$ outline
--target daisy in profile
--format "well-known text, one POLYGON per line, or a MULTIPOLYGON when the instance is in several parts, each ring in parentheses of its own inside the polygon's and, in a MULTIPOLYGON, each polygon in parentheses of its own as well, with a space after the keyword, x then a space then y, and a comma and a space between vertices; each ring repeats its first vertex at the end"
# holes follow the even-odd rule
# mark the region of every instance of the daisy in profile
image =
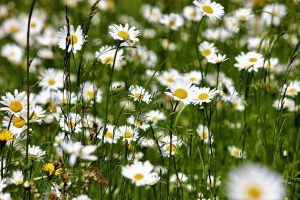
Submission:
POLYGON ((27 96, 25 92, 20 92, 20 94, 16 88, 14 91, 14 95, 9 92, 6 93, 6 96, 2 96, 2 101, 0 101, 0 103, 5 107, 0 108, 0 110, 7 111, 11 113, 12 114, 17 114, 26 110, 27 102, 27 96))
POLYGON ((123 49, 118 50, 117 55, 116 52, 116 49, 114 47, 108 46, 104 46, 100 48, 100 50, 95 53, 96 59, 102 63, 104 64, 108 64, 112 66, 114 62, 114 58, 115 60, 115 66, 116 68, 120 67, 122 63, 121 63, 123 56, 123 49), (115 53, 116 55, 116 58, 115 57, 115 53))
POLYGON ((156 180, 157 183, 159 179, 159 177, 157 173, 152 170, 154 170, 154 166, 148 161, 144 162, 142 162, 135 160, 133 164, 122 167, 122 172, 121 172, 123 176, 131 180, 136 186, 153 185, 153 181, 156 180))
POLYGON ((216 54, 218 51, 219 50, 215 47, 214 43, 210 43, 206 41, 205 41, 201 43, 200 43, 198 48, 200 52, 202 55, 203 56, 207 58, 211 56, 216 54))
POLYGON ((178 30, 178 28, 182 27, 184 24, 184 20, 182 16, 178 14, 172 13, 168 15, 163 15, 161 19, 160 18, 160 23, 164 24, 167 27, 173 30, 178 30))
POLYGON ((63 71, 50 68, 51 69, 46 69, 39 78, 40 78, 41 82, 40 80, 39 84, 43 89, 48 90, 52 90, 56 91, 63 88, 63 84, 64 76, 63 71))
MULTIPOLYGON (((33 146, 29 145, 28 151, 28 155, 29 159, 33 160, 33 161, 37 160, 41 160, 44 156, 46 153, 46 152, 42 150, 39 146, 31 145, 33 146)), ((24 149, 22 149, 22 153, 25 157, 26 155, 26 150, 24 149)))
POLYGON ((128 41, 131 43, 129 44, 139 41, 139 39, 137 38, 140 34, 140 31, 138 30, 134 30, 136 29, 134 26, 129 28, 129 24, 125 24, 124 28, 121 24, 119 25, 114 24, 110 26, 109 27, 109 33, 113 39, 118 40, 124 41, 128 41))
POLYGON ((21 170, 16 170, 18 171, 14 171, 12 174, 12 176, 9 180, 10 184, 19 185, 21 185, 23 182, 24 178, 23 174, 21 170))
POLYGON ((129 89, 130 94, 128 95, 134 99, 134 101, 140 101, 144 102, 148 104, 150 103, 152 99, 151 98, 151 94, 148 93, 143 87, 135 85, 131 85, 129 88, 129 89))
POLYGON ((106 130, 101 129, 97 137, 98 139, 103 140, 104 143, 108 143, 112 144, 113 143, 117 143, 118 139, 119 139, 120 135, 119 133, 113 125, 108 124, 106 127, 106 130))
POLYGON ((250 8, 246 8, 247 7, 243 8, 240 8, 234 11, 234 15, 236 18, 237 19, 240 21, 247 21, 252 18, 252 12, 250 8))
POLYGON ((194 105, 195 104, 203 105, 201 104, 205 103, 209 103, 220 93, 219 90, 215 89, 211 89, 206 87, 199 88, 195 87, 192 97, 194 105))
POLYGON ((219 64, 229 59, 225 57, 227 56, 226 55, 222 55, 218 53, 217 53, 207 58, 207 60, 208 62, 214 64, 219 64))
POLYGON ((233 65, 235 66, 233 67, 239 68, 237 69, 242 70, 244 69, 248 71, 249 72, 253 71, 257 72, 258 70, 259 69, 263 67, 263 65, 264 59, 262 55, 253 51, 246 53, 242 52, 241 54, 236 57, 235 58, 235 59, 237 63, 233 65))
POLYGON ((283 182, 283 178, 279 175, 273 172, 266 167, 255 164, 248 163, 243 165, 238 168, 234 169, 229 173, 227 181, 227 195, 229 199, 236 200, 241 200, 239 199, 248 200, 275 200, 284 199, 285 192, 285 188, 283 182))
POLYGON ((91 154, 96 151, 97 147, 97 145, 90 145, 84 146, 79 142, 69 142, 67 143, 63 142, 61 146, 66 153, 70 154, 69 164, 72 166, 74 166, 77 160, 77 158, 80 158, 84 160, 94 161, 97 160, 97 156, 91 154))
POLYGON ((178 78, 171 84, 170 84, 168 88, 169 88, 170 92, 165 92, 165 94, 166 94, 174 99, 174 100, 179 101, 185 104, 189 104, 194 101, 193 100, 194 92, 196 87, 192 85, 192 83, 182 78, 178 78))
POLYGON ((166 157, 170 157, 170 155, 175 155, 178 151, 178 150, 181 146, 183 143, 183 141, 181 140, 175 135, 172 136, 172 141, 171 138, 168 134, 168 136, 164 136, 161 140, 160 144, 160 148, 162 153, 162 156, 166 157))
POLYGON ((62 27, 59 32, 57 32, 57 39, 59 47, 64 50, 68 47, 68 52, 72 51, 75 55, 76 51, 81 50, 82 46, 83 45, 85 41, 85 37, 82 30, 80 24, 75 31, 73 25, 70 25, 69 29, 69 31, 67 26, 62 27))
POLYGON ((193 2, 195 6, 196 6, 201 9, 202 14, 210 18, 211 19, 221 19, 221 18, 224 14, 224 7, 218 3, 214 2, 211 2, 211 0, 194 0, 193 2))
POLYGON ((26 130, 27 126, 27 112, 22 112, 18 114, 10 114, 9 112, 8 116, 5 116, 3 120, 3 128, 4 126, 7 130, 9 126, 9 130, 15 137, 19 137, 19 136, 22 132, 26 130))
POLYGON ((196 131, 199 136, 201 140, 203 140, 204 143, 209 143, 209 141, 210 139, 212 144, 213 140, 213 136, 211 135, 209 130, 208 127, 204 126, 200 124, 197 128, 196 131))
POLYGON ((234 146, 228 146, 228 150, 229 150, 231 156, 235 158, 245 158, 245 156, 244 152, 240 149, 234 146))
POLYGON ((187 20, 192 21, 200 21, 200 20, 202 17, 203 16, 202 13, 197 7, 193 6, 187 6, 185 7, 184 7, 183 11, 183 15, 187 20))
POLYGON ((186 176, 187 175, 181 172, 179 172, 170 176, 170 182, 177 184, 187 183, 186 182, 188 181, 188 177, 186 176))

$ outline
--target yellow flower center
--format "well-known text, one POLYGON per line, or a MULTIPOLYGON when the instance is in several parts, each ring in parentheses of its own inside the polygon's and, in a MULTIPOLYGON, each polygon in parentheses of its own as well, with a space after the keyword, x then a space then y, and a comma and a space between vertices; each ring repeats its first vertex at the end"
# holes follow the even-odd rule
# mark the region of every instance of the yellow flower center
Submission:
POLYGON ((36 22, 31 22, 30 26, 31 28, 35 28, 37 26, 36 22))
POLYGON ((177 148, 176 145, 172 144, 173 145, 168 144, 167 146, 167 150, 168 152, 172 152, 176 151, 177 148))
POLYGON ((119 31, 118 34, 118 36, 125 40, 128 40, 130 36, 128 32, 123 31, 119 31))
POLYGON ((239 156, 240 154, 239 150, 235 149, 234 149, 231 151, 232 155, 239 156))
POLYGON ((139 119, 136 119, 135 122, 136 125, 140 127, 141 126, 143 125, 143 121, 139 119))
POLYGON ((239 16, 239 19, 242 21, 246 21, 247 20, 247 16, 243 15, 239 16))
POLYGON ((12 122, 13 125, 18 128, 22 128, 26 123, 24 119, 21 117, 15 116, 17 117, 13 117, 12 122))
POLYGON ((172 77, 168 77, 166 80, 167 82, 172 83, 174 82, 174 79, 172 77))
POLYGON ((56 81, 53 79, 49 79, 48 81, 48 85, 52 86, 55 85, 56 81))
POLYGON ((74 129, 76 124, 75 123, 73 120, 69 120, 67 124, 68 127, 72 129, 74 129))
POLYGON ((136 93, 135 92, 134 97, 138 99, 143 99, 144 96, 140 93, 136 93))
POLYGON ((90 98, 94 98, 94 92, 90 90, 86 92, 87 96, 90 98))
POLYGON ((196 17, 196 12, 192 12, 188 15, 191 15, 189 16, 193 18, 196 17))
POLYGON ((21 102, 17 100, 13 100, 13 102, 12 100, 9 106, 9 107, 12 111, 16 113, 21 111, 23 108, 23 106, 21 102))
POLYGON ((257 58, 249 58, 249 61, 252 62, 256 62, 257 60, 257 58))
POLYGON ((106 138, 114 139, 113 138, 113 133, 109 131, 108 130, 104 136, 106 138))
POLYGON ((293 94, 294 94, 298 91, 294 88, 292 88, 288 90, 288 93, 293 94))
POLYGON ((78 41, 78 37, 76 35, 72 34, 70 34, 67 39, 70 44, 73 45, 77 43, 78 41))
POLYGON ((198 95, 198 99, 200 100, 204 100, 208 99, 209 95, 206 93, 202 93, 198 95))
POLYGON ((176 21, 175 20, 171 20, 169 23, 169 26, 176 26, 176 21))
POLYGON ((174 96, 178 97, 180 99, 185 99, 188 95, 187 91, 186 90, 182 88, 179 88, 174 91, 174 96))
POLYGON ((130 131, 126 131, 124 135, 125 138, 132 138, 133 137, 133 133, 130 131))
POLYGON ((18 33, 20 30, 20 28, 14 25, 11 25, 9 28, 10 32, 13 33, 18 33))
POLYGON ((58 112, 57 111, 57 107, 55 103, 51 103, 49 106, 49 109, 54 113, 58 112))
POLYGON ((197 78, 195 77, 190 77, 189 81, 190 79, 190 82, 196 82, 197 80, 197 78))
POLYGON ((252 186, 248 188, 247 187, 246 193, 249 198, 249 199, 254 200, 256 200, 261 199, 262 193, 261 189, 256 186, 252 186))
POLYGON ((139 54, 135 54, 133 58, 135 62, 136 61, 138 61, 142 58, 141 57, 139 54))
POLYGON ((138 181, 138 180, 142 180, 144 177, 144 175, 140 173, 138 173, 134 175, 134 179, 138 181))
POLYGON ((203 5, 202 8, 203 12, 210 14, 213 14, 214 12, 211 6, 207 5, 203 5))
POLYGON ((201 133, 200 131, 200 135, 202 138, 204 140, 208 138, 208 134, 206 132, 202 131, 201 133))
POLYGON ((103 59, 103 63, 113 63, 114 59, 113 57, 107 57, 103 59))
POLYGON ((208 56, 211 55, 211 50, 209 49, 204 49, 202 52, 203 57, 204 56, 208 56))
POLYGON ((11 132, 5 129, 1 131, 0 134, 0 142, 2 142, 13 141, 14 140, 13 135, 11 132))

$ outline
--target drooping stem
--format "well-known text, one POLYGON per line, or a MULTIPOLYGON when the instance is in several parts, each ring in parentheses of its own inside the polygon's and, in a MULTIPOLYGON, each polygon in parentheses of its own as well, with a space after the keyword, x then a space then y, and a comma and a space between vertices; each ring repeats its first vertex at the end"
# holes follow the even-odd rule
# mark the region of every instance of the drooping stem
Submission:
MULTIPOLYGON (((26 45, 27 61, 26 80, 27 84, 26 88, 27 96, 27 125, 26 144, 26 153, 25 164, 27 167, 28 161, 28 151, 30 140, 30 122, 29 124, 30 116, 30 101, 29 103, 30 95, 30 87, 29 78, 30 80, 29 73, 29 69, 32 61, 30 59, 30 43, 29 45, 30 39, 30 29, 31 19, 34 7, 36 0, 32 0, 32 1, 29 14, 27 28, 27 41, 26 45)), ((27 170, 25 170, 25 174, 24 179, 26 179, 27 174, 27 170)))

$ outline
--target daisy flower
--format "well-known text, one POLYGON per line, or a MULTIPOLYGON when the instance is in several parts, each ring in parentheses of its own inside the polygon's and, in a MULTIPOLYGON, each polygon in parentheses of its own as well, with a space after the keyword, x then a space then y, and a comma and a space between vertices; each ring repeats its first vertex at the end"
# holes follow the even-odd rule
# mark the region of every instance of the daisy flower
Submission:
POLYGON ((119 67, 121 66, 121 62, 123 57, 123 49, 119 49, 117 53, 117 55, 116 53, 116 49, 113 47, 108 46, 104 46, 100 48, 100 50, 95 53, 96 59, 102 63, 104 64, 108 64, 112 66, 114 62, 115 56, 115 54, 116 54, 115 66, 115 67, 119 67))
POLYGON ((249 21, 247 20, 251 19, 251 9, 249 8, 240 8, 234 11, 234 16, 240 21, 249 21))
POLYGON ((6 193, 0 192, 0 199, 3 200, 12 200, 12 197, 11 197, 10 193, 6 193))
POLYGON ((172 174, 170 177, 170 182, 178 184, 186 183, 188 179, 188 178, 185 174, 181 172, 177 172, 176 174, 172 174))
POLYGON ((83 194, 80 195, 76 197, 73 197, 72 200, 91 200, 87 195, 83 194))
POLYGON ((164 72, 157 77, 157 79, 160 83, 160 84, 164 86, 168 86, 172 84, 173 82, 174 84, 175 79, 179 78, 180 74, 177 70, 173 69, 170 70, 165 72, 164 72))
POLYGON ((118 40, 125 41, 129 41, 132 43, 139 41, 139 39, 137 38, 140 34, 140 32, 139 30, 135 30, 135 29, 134 25, 133 27, 129 28, 129 24, 125 24, 124 28, 121 24, 119 25, 114 24, 110 26, 109 27, 109 33, 113 39, 118 40))
POLYGON ((125 126, 120 126, 117 130, 119 135, 123 138, 123 141, 128 141, 128 143, 132 143, 130 142, 135 141, 138 139, 138 133, 139 135, 138 131, 130 126, 123 125, 125 126))
POLYGON ((227 195, 229 199, 262 200, 267 200, 284 199, 285 189, 283 183, 283 178, 277 174, 271 171, 267 168, 256 164, 252 164, 248 163, 243 165, 238 168, 234 169, 229 173, 227 183, 227 195))
POLYGON ((129 88, 129 89, 130 94, 128 95, 134 99, 134 101, 140 101, 144 102, 148 104, 151 102, 151 94, 148 93, 143 87, 135 85, 131 85, 129 88))
POLYGON ((11 115, 13 114, 8 114, 8 116, 5 116, 3 120, 3 127, 8 128, 9 124, 10 125, 9 130, 15 137, 19 137, 19 136, 22 132, 26 130, 27 126, 27 112, 20 112, 22 113, 11 115))
POLYGON ((23 54, 24 50, 20 47, 18 45, 12 44, 4 44, 1 50, 1 55, 6 58, 11 62, 15 64, 21 64, 23 60, 23 54))
POLYGON ((40 78, 41 82, 40 80, 39 84, 43 89, 48 90, 52 90, 56 91, 63 88, 63 84, 64 76, 63 71, 50 68, 51 69, 46 69, 39 78, 40 78))
POLYGON ((237 62, 238 63, 234 64, 234 67, 239 68, 237 69, 242 70, 244 69, 248 71, 249 72, 253 71, 257 72, 259 68, 262 68, 263 66, 264 59, 262 55, 253 51, 246 53, 242 52, 241 54, 234 58, 237 62))
POLYGON ((102 91, 93 84, 90 82, 84 82, 86 83, 82 83, 81 86, 82 93, 84 100, 89 101, 93 100, 94 98, 96 102, 100 103, 102 99, 102 91))
POLYGON ((231 156, 235 158, 245 158, 244 152, 240 149, 234 146, 228 146, 228 150, 229 150, 231 156))
POLYGON ((12 114, 17 114, 25 110, 26 110, 27 100, 27 96, 25 92, 20 92, 20 94, 16 88, 14 91, 14 95, 9 92, 6 93, 6 96, 2 96, 2 101, 0 101, 0 103, 5 107, 0 108, 0 110, 7 111, 11 113, 12 114))
POLYGON ((179 101, 185 104, 189 104, 194 101, 193 100, 192 98, 196 87, 192 85, 192 83, 182 78, 177 78, 173 83, 168 86, 170 92, 165 92, 165 94, 166 94, 174 99, 174 100, 179 101))
POLYGON ((189 72, 184 74, 183 77, 187 80, 191 82, 193 84, 194 84, 198 85, 200 82, 202 77, 201 72, 197 71, 191 71, 189 72))
POLYGON ((216 89, 212 89, 205 87, 199 88, 195 87, 192 97, 194 105, 195 104, 203 105, 201 104, 206 103, 210 103, 220 92, 220 91, 216 89))
POLYGON ((58 44, 61 49, 65 50, 68 45, 68 52, 72 51, 75 55, 76 51, 81 50, 82 46, 83 45, 85 41, 85 37, 82 30, 80 24, 75 31, 73 25, 70 25, 69 30, 69 32, 68 31, 68 27, 66 26, 62 27, 58 33, 57 31, 57 38, 58 44), (67 34, 69 33, 69 35, 67 34))
POLYGON ((210 43, 206 41, 205 41, 201 43, 200 43, 198 48, 200 52, 202 55, 203 56, 207 58, 211 56, 216 54, 218 51, 219 50, 215 47, 214 43, 210 43))
POLYGON ((153 185, 153 180, 156 180, 157 183, 159 179, 159 177, 157 173, 152 170, 154 170, 154 166, 148 161, 144 162, 145 163, 135 160, 133 164, 122 167, 122 172, 121 172, 123 176, 129 179, 137 186, 149 185, 153 185))
POLYGON ((207 16, 211 19, 221 19, 221 18, 224 14, 224 7, 218 3, 214 2, 211 2, 211 0, 194 0, 193 2, 195 6, 197 6, 201 11, 203 15, 207 16))
POLYGON ((9 183, 10 181, 10 184, 21 185, 23 182, 24 177, 22 171, 20 170, 16 170, 18 171, 14 171, 12 174, 12 178, 11 176, 9 183))
POLYGON ((287 96, 295 97, 300 91, 300 81, 294 80, 296 81, 292 81, 287 85, 286 83, 283 87, 282 92, 281 90, 282 94, 282 96, 285 92, 287 96))
POLYGON ((151 125, 147 124, 146 119, 143 115, 138 116, 140 117, 135 118, 134 116, 130 116, 127 120, 127 124, 128 123, 135 126, 135 127, 143 130, 146 131, 150 126, 151 125))
POLYGON ((118 139, 119 139, 120 135, 116 129, 113 125, 108 124, 106 127, 106 130, 101 129, 97 137, 98 139, 103 140, 104 143, 117 143, 118 139))
MULTIPOLYGON (((31 145, 33 146, 29 145, 28 151, 28 155, 29 159, 34 160, 41 160, 44 156, 46 153, 47 152, 43 151, 42 150, 39 146, 31 145)), ((22 149, 22 152, 23 156, 26 156, 26 150, 24 149, 22 149)))
POLYGON ((207 189, 209 190, 217 187, 220 186, 221 182, 219 179, 221 177, 217 177, 215 181, 215 177, 210 175, 210 176, 207 177, 207 189))
POLYGON ((169 155, 175 155, 175 154, 181 146, 183 143, 183 141, 181 140, 175 135, 172 136, 172 141, 169 135, 163 137, 160 142, 160 147, 162 154, 162 156, 169 157, 171 156, 169 155))
POLYGON ((266 24, 271 25, 272 23, 277 26, 279 25, 282 18, 286 15, 287 11, 287 9, 285 5, 277 3, 272 3, 274 4, 269 4, 267 5, 263 8, 262 19, 266 24))
POLYGON ((187 20, 192 21, 200 21, 201 17, 202 19, 202 14, 200 10, 197 7, 193 6, 187 6, 185 7, 184 7, 183 11, 183 15, 187 20))
POLYGON ((61 145, 63 149, 66 153, 70 154, 70 157, 69 162, 71 166, 74 166, 76 162, 78 157, 84 160, 94 161, 97 160, 97 156, 93 155, 89 155, 96 151, 97 147, 97 145, 90 145, 84 146, 79 142, 74 142, 76 143, 71 142, 65 143, 64 141, 61 145))
POLYGON ((182 16, 178 14, 172 13, 168 15, 163 15, 161 19, 160 18, 160 22, 166 26, 167 27, 173 30, 178 30, 178 28, 182 27, 184 24, 184 20, 182 16))
POLYGON ((156 23, 159 22, 160 19, 162 15, 161 11, 159 7, 152 7, 148 5, 146 5, 142 7, 142 13, 145 19, 152 23, 156 23))
POLYGON ((73 133, 77 133, 81 132, 82 127, 80 115, 79 115, 75 113, 70 113, 67 115, 62 115, 59 121, 60 127, 65 131, 73 133))
POLYGON ((213 136, 210 133, 209 129, 207 127, 200 124, 197 128, 196 131, 199 136, 201 140, 203 140, 204 143, 209 143, 209 141, 210 139, 212 144, 213 140, 213 136))
POLYGON ((146 113, 145 114, 146 118, 147 116, 147 120, 151 121, 154 125, 158 123, 158 121, 165 120, 166 118, 165 114, 162 112, 158 110, 152 110, 150 111, 146 113))

